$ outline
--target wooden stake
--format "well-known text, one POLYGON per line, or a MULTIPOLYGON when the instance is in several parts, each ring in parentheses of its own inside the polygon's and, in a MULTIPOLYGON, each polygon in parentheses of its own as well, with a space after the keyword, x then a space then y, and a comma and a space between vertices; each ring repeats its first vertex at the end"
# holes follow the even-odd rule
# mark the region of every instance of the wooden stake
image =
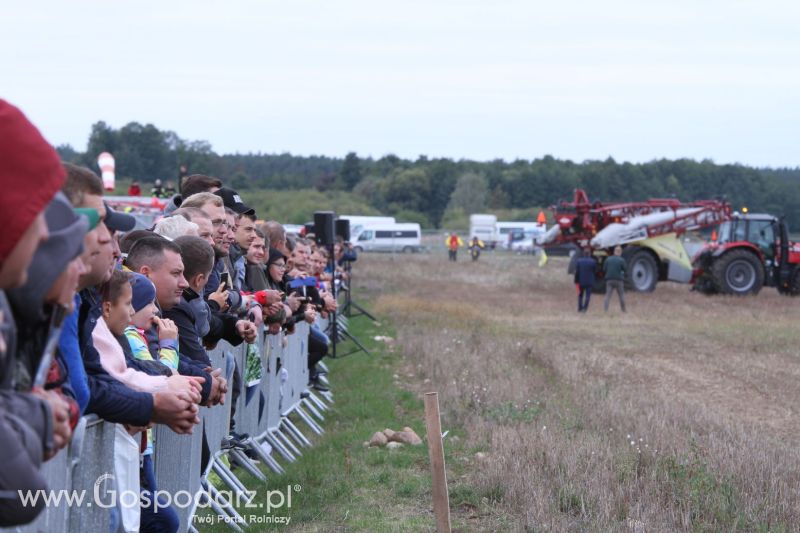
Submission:
POLYGON ((437 392, 429 392, 424 395, 426 427, 433 486, 433 506, 436 519, 437 533, 450 533, 451 529, 450 519, 449 498, 446 478, 445 463, 441 433, 440 413, 437 392))

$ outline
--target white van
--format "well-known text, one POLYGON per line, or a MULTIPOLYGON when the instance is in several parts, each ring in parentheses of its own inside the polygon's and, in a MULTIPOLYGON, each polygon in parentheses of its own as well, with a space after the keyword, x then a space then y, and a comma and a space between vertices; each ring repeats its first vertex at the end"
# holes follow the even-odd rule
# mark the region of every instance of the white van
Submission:
POLYGON ((506 249, 512 249, 515 242, 532 240, 532 238, 546 231, 546 225, 533 222, 497 222, 496 225, 498 237, 498 242, 501 248, 506 249))
POLYGON ((354 242, 362 230, 368 226, 392 224, 396 224, 396 219, 393 217, 377 216, 363 216, 341 215, 337 218, 349 220, 350 226, 350 232, 351 242, 354 242))
POLYGON ((375 224, 363 229, 353 241, 354 249, 358 252, 367 251, 400 252, 410 253, 421 251, 421 229, 419 223, 395 223, 393 224, 375 224))
POLYGON ((487 247, 493 247, 498 240, 496 230, 497 219, 495 215, 487 214, 472 214, 470 217, 470 227, 469 240, 471 241, 474 237, 478 237, 487 247))

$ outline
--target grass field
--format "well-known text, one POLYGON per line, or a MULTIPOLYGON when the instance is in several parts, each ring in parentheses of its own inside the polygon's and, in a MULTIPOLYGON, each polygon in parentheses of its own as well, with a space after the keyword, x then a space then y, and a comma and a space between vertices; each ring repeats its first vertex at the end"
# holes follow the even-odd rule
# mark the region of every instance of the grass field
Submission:
POLYGON ((530 257, 484 254, 479 262, 449 263, 443 254, 403 256, 363 255, 356 267, 355 293, 380 317, 381 327, 360 318, 353 323, 362 338, 388 334, 397 340, 389 345, 370 341, 375 356, 355 355, 332 363, 331 378, 336 386, 336 411, 317 447, 283 477, 270 479, 270 487, 303 481, 304 493, 289 529, 307 531, 430 531, 433 527, 425 446, 393 451, 362 448, 373 431, 410 425, 423 437, 421 394, 432 389, 440 392, 444 428, 452 430, 445 443, 454 527, 462 531, 794 531, 800 526, 800 455, 795 444, 800 432, 796 403, 800 400, 800 357, 797 350, 800 303, 765 288, 759 296, 743 298, 707 297, 690 292, 686 285, 660 284, 654 294, 628 294, 628 314, 621 314, 615 301, 606 315, 597 296, 586 315, 576 313, 575 291, 562 259, 553 259, 541 270, 530 257))

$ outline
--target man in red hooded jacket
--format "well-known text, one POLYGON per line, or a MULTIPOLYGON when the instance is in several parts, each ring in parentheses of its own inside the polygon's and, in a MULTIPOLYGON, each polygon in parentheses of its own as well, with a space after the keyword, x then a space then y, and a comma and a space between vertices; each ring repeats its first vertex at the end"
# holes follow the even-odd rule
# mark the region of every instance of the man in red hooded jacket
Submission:
POLYGON ((39 244, 49 237, 43 211, 63 184, 64 171, 58 156, 52 147, 18 109, 4 100, 0 100, 0 191, 0 276, 0 448, 3 452, 3 466, 0 470, 0 527, 27 523, 33 520, 45 505, 41 501, 36 505, 23 505, 17 491, 46 489, 45 482, 39 472, 39 466, 43 459, 51 457, 69 441, 68 405, 55 393, 40 391, 29 393, 15 391, 14 370, 16 347, 16 331, 4 290, 22 285, 26 280, 28 267, 39 244))

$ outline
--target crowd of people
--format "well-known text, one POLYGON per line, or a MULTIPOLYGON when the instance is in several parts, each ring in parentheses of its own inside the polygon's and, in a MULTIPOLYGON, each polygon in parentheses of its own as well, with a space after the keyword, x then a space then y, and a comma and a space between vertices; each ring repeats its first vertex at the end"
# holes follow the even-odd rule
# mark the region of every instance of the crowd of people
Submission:
MULTIPOLYGON (((309 386, 325 392, 317 364, 327 354, 330 339, 315 323, 338 308, 332 287, 343 259, 354 259, 341 241, 334 248, 334 258, 310 236, 288 235, 279 222, 258 223, 255 211, 218 178, 197 174, 183 177, 180 194, 171 197, 164 217, 149 230, 134 230, 136 219, 104 204, 102 180, 91 169, 62 162, 53 148, 18 108, 0 99, 0 223, 4 230, 0 236, 0 449, 5 451, 5 465, 0 471, 0 527, 30 523, 42 510, 45 502, 24 506, 17 491, 48 489, 39 467, 67 446, 81 415, 92 414, 118 425, 118 437, 141 443, 140 480, 142 493, 157 493, 152 458, 152 425, 164 424, 178 434, 190 434, 199 422, 199 407, 224 404, 228 388, 232 386, 232 408, 241 389, 242 369, 236 369, 229 385, 222 368, 213 368, 207 352, 223 340, 234 346, 255 341, 262 324, 269 334, 292 334, 300 321, 309 323, 309 386)), ((178 527, 177 514, 150 498, 138 516, 140 531, 175 531, 178 527)), ((243 438, 231 427, 226 443, 243 438)))

